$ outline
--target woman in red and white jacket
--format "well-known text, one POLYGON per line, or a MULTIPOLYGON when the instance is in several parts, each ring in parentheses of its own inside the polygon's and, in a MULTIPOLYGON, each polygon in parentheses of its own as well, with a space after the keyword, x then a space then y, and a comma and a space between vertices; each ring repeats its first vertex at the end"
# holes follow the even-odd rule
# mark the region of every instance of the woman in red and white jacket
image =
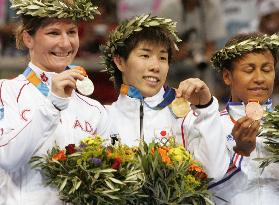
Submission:
POLYGON ((62 4, 53 3, 59 11, 49 14, 50 5, 41 4, 36 7, 31 11, 24 6, 32 1, 21 4, 14 1, 13 6, 21 15, 22 22, 17 31, 17 44, 19 48, 27 48, 30 56, 30 61, 24 72, 14 79, 1 81, 0 88, 1 117, 0 124, 0 168, 5 170, 5 182, 0 189, 1 202, 6 205, 17 205, 46 204, 50 205, 63 204, 59 199, 57 189, 45 186, 40 170, 31 169, 29 162, 32 156, 44 154, 56 144, 62 147, 72 143, 78 143, 83 138, 96 133, 108 137, 109 120, 106 110, 99 102, 81 95, 75 91, 77 80, 84 80, 84 75, 77 69, 71 69, 70 65, 73 61, 79 47, 78 27, 77 20, 91 20, 97 11, 91 1, 87 1, 88 12, 78 9, 82 2, 77 1, 67 1, 67 8, 72 6, 74 13, 69 12, 62 4))

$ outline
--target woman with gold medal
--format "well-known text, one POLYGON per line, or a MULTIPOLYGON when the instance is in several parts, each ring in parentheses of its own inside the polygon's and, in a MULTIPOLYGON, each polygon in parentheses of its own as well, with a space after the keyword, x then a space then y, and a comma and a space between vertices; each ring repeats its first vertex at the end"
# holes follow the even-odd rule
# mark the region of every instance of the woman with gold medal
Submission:
POLYGON ((181 82, 179 86, 176 90, 165 85, 167 74, 174 50, 177 46, 176 45, 180 40, 176 35, 175 23, 171 19, 167 19, 148 15, 142 15, 121 23, 118 27, 111 35, 109 40, 104 48, 104 59, 107 70, 114 80, 117 91, 120 93, 116 102, 108 107, 110 119, 114 119, 113 124, 114 129, 112 139, 113 143, 119 141, 122 143, 130 145, 138 145, 142 139, 147 143, 154 141, 166 145, 174 136, 176 143, 182 144, 194 155, 195 159, 202 163, 210 178, 218 178, 224 176, 226 169, 226 161, 228 157, 224 138, 220 136, 215 136, 214 132, 210 132, 219 116, 218 105, 216 98, 212 97, 208 87, 204 82, 199 79, 191 78, 181 82), (191 110, 189 106, 191 103, 191 110))
POLYGON ((78 21, 93 19, 95 14, 100 14, 90 0, 65 1, 61 0, 38 1, 34 0, 14 0, 11 5, 21 17, 21 23, 18 28, 16 38, 18 47, 29 50, 30 61, 23 73, 14 79, 10 80, 2 80, 0 88, 2 110, 0 124, 1 133, 0 140, 0 167, 7 173, 6 182, 0 191, 2 200, 5 205, 33 205, 45 204, 52 205, 63 204, 59 199, 57 190, 45 186, 40 171, 32 169, 28 162, 32 156, 45 154, 52 147, 56 144, 63 147, 69 144, 79 143, 81 139, 95 133, 106 136, 109 123, 105 109, 96 101, 75 92, 77 81, 85 82, 85 85, 79 82, 78 85, 81 92, 86 95, 92 93, 92 86, 86 76, 83 69, 77 68, 72 68, 71 64, 75 57, 79 47, 78 26, 78 21))

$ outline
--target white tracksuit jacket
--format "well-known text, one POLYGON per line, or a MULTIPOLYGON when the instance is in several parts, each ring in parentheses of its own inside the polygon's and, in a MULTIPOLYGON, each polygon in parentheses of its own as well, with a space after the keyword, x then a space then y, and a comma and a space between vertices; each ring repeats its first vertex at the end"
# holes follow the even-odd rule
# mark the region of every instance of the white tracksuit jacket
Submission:
MULTIPOLYGON (((227 130, 227 145, 230 151, 231 160, 229 168, 225 177, 217 183, 211 185, 209 190, 213 192, 216 196, 228 201, 226 202, 216 198, 216 204, 219 205, 223 204, 230 205, 279 205, 279 164, 274 164, 267 166, 262 174, 261 171, 263 171, 259 168, 260 162, 253 160, 255 158, 265 157, 267 153, 264 148, 263 139, 262 137, 257 137, 256 145, 256 149, 251 153, 250 157, 244 157, 234 153, 233 148, 235 144, 233 138, 230 134, 234 125, 231 119, 237 120, 245 115, 245 106, 241 103, 229 103, 226 110, 221 113, 221 118, 223 123, 223 127, 227 130)), ((271 110, 271 99, 262 107, 266 110, 271 110)))
MULTIPOLYGON (((71 143, 78 143, 83 138, 93 134, 97 133, 105 137, 109 136, 108 132, 109 122, 107 113, 104 107, 96 101, 80 95, 73 91, 72 96, 67 99, 60 98, 52 95, 46 97, 32 84, 27 81, 23 75, 19 75, 17 78, 10 80, 2 80, 0 87, 0 101, 4 110, 4 115, 0 121, 0 175, 4 176, 2 182, 2 176, 0 183, 0 205, 53 205, 62 204, 57 195, 57 191, 49 187, 45 187, 39 170, 31 169, 28 163, 32 156, 46 154, 46 151, 53 147, 56 142, 59 146, 63 147, 71 143), (61 108, 66 108, 61 111, 55 108, 52 103, 61 108)), ((39 77, 43 71, 29 62, 29 66, 39 77)), ((47 77, 46 83, 51 87, 51 78, 56 73, 50 73, 44 72, 47 77)))
MULTIPOLYGON (((185 118, 176 118, 168 106, 161 110, 154 110, 150 108, 145 104, 143 106, 143 130, 144 140, 149 143, 153 140, 158 141, 166 141, 165 133, 171 132, 175 136, 177 142, 183 144, 193 153, 194 157, 202 163, 209 177, 217 179, 223 177, 229 165, 229 157, 228 150, 226 147, 226 139, 220 135, 215 135, 215 131, 221 133, 223 128, 220 126, 214 126, 219 123, 218 101, 214 98, 213 103, 206 108, 198 109, 194 106, 185 118)), ((115 135, 120 137, 120 142, 130 145, 138 145, 140 137, 140 100, 124 95, 120 94, 117 101, 107 107, 109 111, 109 115, 113 122, 114 132, 115 135)), ((149 106, 153 107, 160 103, 163 99, 164 89, 162 88, 159 93, 152 97, 146 98, 144 100, 149 106)))

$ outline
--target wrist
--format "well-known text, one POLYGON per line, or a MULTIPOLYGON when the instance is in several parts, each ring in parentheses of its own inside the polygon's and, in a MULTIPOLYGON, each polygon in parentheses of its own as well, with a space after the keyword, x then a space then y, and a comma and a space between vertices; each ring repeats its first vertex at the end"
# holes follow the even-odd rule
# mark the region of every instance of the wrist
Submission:
POLYGON ((236 146, 233 147, 234 152, 242 156, 244 156, 249 157, 251 152, 244 151, 240 149, 236 146))
POLYGON ((206 104, 201 104, 195 106, 198 108, 205 108, 209 106, 213 103, 213 97, 212 95, 210 99, 206 104))
POLYGON ((69 104, 70 98, 65 98, 58 96, 51 92, 49 92, 48 98, 56 109, 59 111, 63 110, 67 108, 69 104))

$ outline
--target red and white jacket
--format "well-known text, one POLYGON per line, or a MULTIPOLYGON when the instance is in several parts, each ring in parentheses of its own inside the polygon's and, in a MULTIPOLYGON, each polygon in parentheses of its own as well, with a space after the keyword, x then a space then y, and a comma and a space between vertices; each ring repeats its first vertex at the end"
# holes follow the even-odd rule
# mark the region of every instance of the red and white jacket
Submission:
MULTIPOLYGON (((52 94, 46 97, 32 84, 21 74, 17 78, 10 80, 2 80, 0 86, 0 102, 2 110, 0 124, 0 169, 5 170, 5 177, 6 183, 0 185, 0 203, 7 205, 41 205, 45 204, 50 205, 62 204, 57 195, 58 191, 49 187, 45 187, 39 170, 31 169, 29 161, 32 156, 44 154, 56 144, 62 147, 72 143, 78 143, 83 138, 96 133, 108 137, 109 119, 105 109, 99 102, 83 96, 73 91, 72 96, 66 99, 57 97, 52 94), (60 111, 54 107, 53 103, 57 106, 64 109, 60 111)), ((44 72, 29 62, 29 66, 51 89, 51 78, 55 73, 44 72)))
MULTIPOLYGON (((245 205, 249 204, 258 205, 279 205, 279 197, 278 193, 279 187, 279 164, 272 164, 265 168, 263 172, 259 167, 261 162, 254 160, 256 158, 261 158, 267 156, 267 153, 264 147, 264 137, 257 137, 256 145, 256 149, 251 153, 250 157, 244 157, 238 154, 233 151, 233 146, 235 146, 235 142, 231 133, 232 129, 234 125, 233 121, 237 120, 244 116, 245 116, 245 107, 243 103, 234 103, 232 102, 228 104, 227 109, 221 112, 220 115, 222 121, 222 125, 226 132, 227 146, 230 152, 230 166, 224 178, 217 182, 210 185, 209 190, 213 192, 216 197, 216 204, 219 205, 223 204, 234 205, 245 205)), ((266 104, 261 107, 270 112, 272 104, 270 99, 266 104)))
MULTIPOLYGON (((214 131, 221 133, 223 128, 220 126, 215 126, 220 120, 218 108, 219 108, 217 99, 214 97, 212 104, 205 108, 198 108, 192 105, 192 109, 185 118, 176 118, 168 106, 160 110, 156 110, 149 108, 156 106, 163 100, 164 88, 162 88, 156 95, 144 99, 143 111, 142 134, 143 132, 145 142, 149 143, 154 140, 158 142, 165 143, 167 142, 169 136, 176 136, 176 142, 184 145, 192 153, 194 157, 202 163, 209 177, 217 179, 222 178, 225 174, 229 164, 229 157, 228 150, 226 146, 226 139, 221 135, 216 135, 214 131)), ((140 100, 126 95, 120 94, 117 101, 111 105, 107 106, 110 118, 113 120, 113 135, 119 137, 122 144, 123 143, 130 145, 138 145, 140 138, 140 100)))

